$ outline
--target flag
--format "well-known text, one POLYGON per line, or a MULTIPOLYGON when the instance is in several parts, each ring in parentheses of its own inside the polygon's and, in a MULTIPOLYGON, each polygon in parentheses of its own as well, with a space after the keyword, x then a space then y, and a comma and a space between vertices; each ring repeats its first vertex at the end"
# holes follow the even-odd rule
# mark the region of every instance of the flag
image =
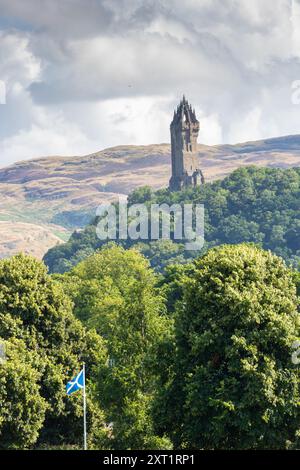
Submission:
POLYGON ((84 369, 82 369, 76 377, 72 380, 67 383, 66 388, 67 395, 69 395, 78 390, 84 388, 85 379, 84 374, 84 369))

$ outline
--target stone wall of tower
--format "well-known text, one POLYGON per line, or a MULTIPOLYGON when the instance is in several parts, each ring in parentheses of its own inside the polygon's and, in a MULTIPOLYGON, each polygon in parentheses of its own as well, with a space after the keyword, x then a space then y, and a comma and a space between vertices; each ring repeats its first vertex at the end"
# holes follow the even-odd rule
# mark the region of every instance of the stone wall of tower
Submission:
POLYGON ((187 186, 194 186, 199 184, 203 184, 204 180, 203 174, 199 167, 199 158, 197 152, 197 139, 199 131, 199 122, 196 118, 195 112, 184 96, 174 113, 173 119, 170 126, 171 138, 172 175, 169 184, 171 191, 177 191, 187 186))

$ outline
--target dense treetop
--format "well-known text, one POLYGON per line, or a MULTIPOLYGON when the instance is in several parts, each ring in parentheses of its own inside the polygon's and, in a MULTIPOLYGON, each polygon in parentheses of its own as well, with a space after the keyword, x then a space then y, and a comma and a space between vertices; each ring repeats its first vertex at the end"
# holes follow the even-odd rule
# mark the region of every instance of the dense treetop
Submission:
MULTIPOLYGON (((237 169, 227 178, 195 188, 190 188, 180 192, 171 192, 167 189, 154 192, 148 187, 139 188, 129 195, 128 203, 169 203, 202 203, 205 207, 205 245, 201 253, 185 251, 183 244, 168 240, 150 242, 146 240, 129 241, 119 241, 125 246, 136 245, 148 258, 155 269, 162 271, 166 265, 176 263, 184 263, 196 256, 205 252, 208 248, 222 244, 237 244, 243 242, 252 242, 281 256, 288 262, 297 267, 300 259, 300 169, 276 169, 252 167, 237 169)), ((81 232, 75 232, 66 244, 51 249, 45 256, 45 261, 52 272, 65 272, 99 248, 104 242, 97 238, 95 227, 98 221, 96 220, 81 232)))
POLYGON ((152 423, 150 410, 154 392, 156 390, 158 370, 157 366, 158 352, 170 338, 172 329, 172 321, 167 317, 164 299, 156 285, 156 276, 150 267, 148 261, 136 250, 126 250, 116 245, 112 244, 104 246, 100 251, 80 263, 68 273, 56 277, 74 303, 74 313, 89 328, 95 328, 105 341, 109 357, 108 366, 100 367, 97 383, 98 396, 102 407, 105 411, 107 422, 114 422, 114 439, 107 442, 107 446, 115 449, 122 448, 162 448, 171 444, 163 437, 155 436, 152 423))
POLYGON ((42 262, 23 255, 0 261, 0 342, 6 356, 0 363, 0 448, 11 449, 65 447, 80 448, 82 444, 82 391, 66 396, 65 384, 81 367, 83 360, 87 364, 88 430, 89 449, 168 449, 175 448, 226 449, 249 448, 299 448, 299 366, 292 361, 293 343, 300 337, 297 289, 300 285, 299 273, 288 268, 283 259, 252 244, 224 245, 212 248, 191 263, 167 266, 163 275, 155 273, 138 250, 107 244, 66 273, 49 276, 42 262))
POLYGON ((48 252, 44 259, 54 274, 49 275, 44 263, 23 254, 0 262, 0 448, 13 449, 67 447, 78 448, 82 447, 82 391, 66 396, 65 385, 80 369, 84 360, 87 368, 87 411, 89 448, 100 449, 220 449, 299 448, 300 397, 299 392, 300 368, 292 361, 293 343, 300 338, 299 309, 300 279, 300 169, 261 169, 250 167, 237 170, 224 180, 179 192, 171 192, 166 189, 154 192, 148 187, 139 188, 128 197, 129 204, 202 203, 205 207, 205 245, 201 251, 190 252, 173 239, 161 241, 127 240, 112 242, 100 241, 96 234, 97 218, 81 232, 74 232, 69 242, 48 252), (2 360, 3 347, 6 357, 2 360))
POLYGON ((163 433, 167 428, 176 448, 180 447, 213 449, 220 448, 285 448, 299 443, 299 367, 293 364, 291 358, 291 346, 294 340, 299 337, 300 329, 296 292, 293 275, 280 258, 249 245, 242 244, 235 246, 227 245, 212 249, 195 263, 193 272, 187 273, 182 282, 183 299, 177 303, 176 322, 176 353, 170 357, 171 368, 168 377, 163 371, 165 384, 159 391, 160 399, 157 404, 157 415, 155 420, 163 433))
MULTIPOLYGON (((7 360, 0 368, 0 402, 1 406, 0 427, 0 440, 6 448, 23 448, 35 443, 39 437, 39 444, 72 443, 80 443, 82 434, 81 430, 82 402, 79 395, 69 398, 66 395, 65 385, 80 369, 84 360, 91 378, 99 365, 106 362, 106 350, 103 340, 93 329, 87 330, 73 314, 71 301, 62 288, 48 275, 45 265, 32 257, 18 255, 9 259, 0 261, 0 340, 5 346, 7 360)), ((101 411, 88 403, 90 424, 92 425, 101 415, 101 411)))

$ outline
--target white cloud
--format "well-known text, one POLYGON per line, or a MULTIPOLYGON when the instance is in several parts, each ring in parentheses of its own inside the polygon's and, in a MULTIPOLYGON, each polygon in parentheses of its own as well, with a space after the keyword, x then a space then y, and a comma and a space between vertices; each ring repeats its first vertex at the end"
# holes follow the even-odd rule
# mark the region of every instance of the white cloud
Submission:
POLYGON ((261 132, 261 119, 262 111, 258 106, 254 108, 249 110, 249 111, 243 118, 240 122, 235 122, 235 125, 231 129, 231 133, 230 133, 232 141, 239 142, 243 142, 249 140, 249 132, 253 137, 253 138, 258 140, 262 137, 261 132))
POLYGON ((198 119, 200 119, 200 123, 201 143, 208 145, 214 145, 221 144, 223 140, 222 131, 222 127, 220 123, 219 117, 217 114, 205 115, 201 114, 203 113, 198 113, 198 119))
POLYGON ((28 129, 22 130, 11 137, 1 140, 0 145, 1 165, 7 165, 14 161, 23 160, 38 156, 57 155, 75 155, 85 153, 88 149, 92 150, 91 142, 81 131, 77 126, 65 122, 63 118, 59 116, 48 116, 48 119, 43 119, 45 125, 41 126, 34 124, 28 129))
POLYGON ((1 46, 0 51, 0 67, 1 79, 4 80, 9 88, 11 84, 22 83, 25 87, 35 80, 38 80, 40 73, 40 60, 31 52, 29 43, 31 35, 22 33, 0 31, 0 42, 1 46))
POLYGON ((0 81, 0 103, 1 105, 6 104, 6 85, 5 81, 1 80, 0 81))
POLYGON ((0 0, 0 8, 4 18, 0 22, 0 79, 7 84, 7 105, 0 105, 0 166, 20 159, 53 154, 73 154, 88 153, 109 146, 124 144, 143 144, 169 141, 169 125, 173 109, 184 92, 194 106, 201 121, 200 142, 211 144, 255 139, 299 132, 300 107, 291 103, 291 82, 300 79, 300 2, 295 0, 203 0, 87 0, 74 0, 71 5, 67 0, 29 0, 22 2, 15 0, 0 0))

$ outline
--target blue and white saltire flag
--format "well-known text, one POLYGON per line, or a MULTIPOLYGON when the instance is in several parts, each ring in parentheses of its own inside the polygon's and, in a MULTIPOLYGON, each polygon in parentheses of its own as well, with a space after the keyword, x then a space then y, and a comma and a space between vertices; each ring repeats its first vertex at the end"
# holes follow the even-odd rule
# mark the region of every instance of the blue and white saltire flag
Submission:
POLYGON ((82 369, 76 377, 72 380, 67 383, 66 388, 67 395, 69 395, 78 390, 84 388, 85 384, 84 369, 82 369))

